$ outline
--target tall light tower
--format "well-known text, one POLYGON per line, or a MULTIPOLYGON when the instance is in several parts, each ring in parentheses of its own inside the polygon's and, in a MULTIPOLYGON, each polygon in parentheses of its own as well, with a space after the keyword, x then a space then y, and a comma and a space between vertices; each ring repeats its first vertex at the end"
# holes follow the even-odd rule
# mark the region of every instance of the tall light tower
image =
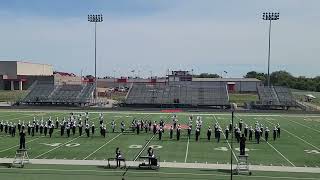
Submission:
POLYGON ((103 21, 103 17, 101 13, 100 15, 88 15, 88 21, 90 22, 94 22, 95 26, 95 49, 94 47, 95 51, 94 59, 95 73, 95 89, 94 94, 95 102, 97 102, 98 93, 97 88, 97 69, 96 54, 97 50, 96 52, 96 28, 97 22, 101 22, 103 21))
POLYGON ((267 79, 268 87, 270 87, 270 55, 271 47, 270 49, 271 45, 270 46, 271 42, 271 21, 275 20, 279 20, 279 13, 274 13, 267 12, 263 13, 263 20, 268 20, 269 22, 269 37, 268 54, 268 75, 267 79))

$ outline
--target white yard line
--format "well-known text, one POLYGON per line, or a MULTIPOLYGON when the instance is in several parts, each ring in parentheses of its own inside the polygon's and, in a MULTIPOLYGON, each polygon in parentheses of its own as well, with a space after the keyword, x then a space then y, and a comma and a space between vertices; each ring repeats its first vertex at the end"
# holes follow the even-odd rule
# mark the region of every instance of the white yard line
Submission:
POLYGON ((153 135, 148 141, 143 148, 135 158, 133 161, 136 161, 145 149, 154 137, 156 135, 153 135))
MULTIPOLYGON (((279 151, 272 145, 262 137, 260 138, 262 139, 273 149, 281 156, 290 164, 294 167, 297 167, 287 158, 279 151)), ((241 115, 238 115, 240 119, 241 119, 240 116, 241 115)))
POLYGON ((300 123, 293 120, 289 120, 289 121, 297 124, 312 130, 317 132, 320 133, 320 130, 315 129, 313 128, 300 123))
POLYGON ((55 151, 54 150, 59 148, 77 139, 81 137, 81 136, 76 137, 78 138, 73 138, 73 139, 62 144, 52 149, 48 150, 48 151, 41 154, 33 158, 36 159, 42 156, 51 152, 51 151, 55 151))
MULTIPOLYGON (((301 138, 294 134, 283 128, 280 128, 283 130, 295 137, 300 140, 307 144, 320 151, 320 148, 312 144, 301 138)), ((269 121, 269 120, 265 120, 274 125, 275 125, 275 124, 269 121)))
MULTIPOLYGON (((0 151, 0 153, 10 150, 14 148, 19 147, 19 145, 15 145, 15 146, 10 147, 6 149, 0 151)), ((41 138, 42 137, 37 137, 39 138, 36 138, 26 142, 26 144, 34 141, 41 138)))
POLYGON ((297 167, 287 158, 279 151, 272 145, 267 141, 264 140, 266 139, 262 138, 265 142, 267 142, 267 144, 271 147, 281 156, 294 167, 297 167))
MULTIPOLYGON (((226 139, 226 141, 229 147, 233 154, 233 155, 237 162, 238 162, 238 160, 232 148, 231 147, 231 146, 228 140, 226 139)), ((216 122, 220 125, 220 124, 214 114, 213 116, 216 122)), ((224 136, 226 138, 226 136, 224 132, 223 131, 222 129, 222 133, 224 136)), ((231 131, 233 131, 232 129, 231 131)))
POLYGON ((84 158, 82 159, 85 160, 94 154, 108 144, 117 138, 121 135, 123 134, 121 133, 119 134, 104 144, 94 151, 84 158))
POLYGON ((188 155, 189 147, 190 138, 188 137, 187 147, 186 148, 185 161, 184 161, 186 164, 188 155))

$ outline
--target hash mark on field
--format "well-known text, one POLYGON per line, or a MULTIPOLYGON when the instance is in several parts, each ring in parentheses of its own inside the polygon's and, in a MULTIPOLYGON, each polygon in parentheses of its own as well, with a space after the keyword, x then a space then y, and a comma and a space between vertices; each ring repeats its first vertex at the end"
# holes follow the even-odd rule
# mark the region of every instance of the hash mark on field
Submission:
POLYGON ((98 151, 105 146, 111 142, 115 139, 119 137, 119 136, 123 134, 121 133, 119 134, 104 144, 94 151, 84 158, 82 159, 85 160, 92 155, 98 151))
POLYGON ((188 152, 190 139, 188 136, 187 148, 186 149, 185 162, 184 160, 185 164, 187 162, 188 152))

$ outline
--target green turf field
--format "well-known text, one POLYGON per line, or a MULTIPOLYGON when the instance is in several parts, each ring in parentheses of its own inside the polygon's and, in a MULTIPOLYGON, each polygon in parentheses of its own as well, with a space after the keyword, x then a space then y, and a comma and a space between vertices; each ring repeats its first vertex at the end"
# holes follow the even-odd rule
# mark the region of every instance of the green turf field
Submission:
MULTIPOLYGON (((89 119, 96 122, 96 134, 92 137, 86 137, 86 135, 79 137, 78 132, 69 138, 60 136, 59 129, 55 129, 54 134, 52 138, 37 135, 33 137, 27 136, 27 144, 30 158, 47 159, 103 160, 114 156, 115 148, 119 146, 127 161, 134 161, 139 154, 146 154, 146 148, 152 145, 155 149, 155 154, 159 157, 161 161, 169 162, 202 163, 226 164, 230 162, 230 140, 226 141, 223 134, 219 144, 214 138, 209 142, 206 138, 206 133, 208 126, 213 127, 214 123, 218 122, 223 129, 230 123, 231 118, 231 114, 223 113, 218 113, 214 114, 208 113, 194 114, 201 116, 203 120, 203 125, 200 142, 195 142, 194 134, 190 140, 186 137, 187 132, 183 129, 180 141, 176 141, 174 132, 174 140, 169 140, 169 130, 166 130, 161 141, 158 140, 158 135, 154 136, 151 132, 148 133, 142 132, 138 135, 130 133, 107 133, 106 139, 100 136, 98 128, 98 112, 92 112, 89 119)), ((274 141, 272 139, 272 131, 270 132, 269 143, 262 140, 260 144, 248 141, 246 146, 250 159, 250 163, 254 165, 266 165, 310 167, 316 167, 320 166, 320 115, 250 114, 246 114, 236 113, 234 122, 237 123, 241 119, 250 126, 258 121, 271 130, 275 124, 280 123, 281 127, 281 138, 274 141)), ((167 123, 171 123, 171 118, 173 114, 156 112, 104 112, 104 118, 107 123, 107 132, 111 129, 110 122, 114 119, 117 124, 117 131, 120 131, 120 122, 124 120, 128 128, 133 118, 158 121, 162 118, 167 123)), ((47 119, 50 115, 54 121, 56 117, 61 118, 70 114, 66 111, 56 112, 51 111, 47 112, 43 111, 39 112, 26 112, 0 111, 0 120, 19 122, 17 120, 32 121, 34 117, 47 119)), ((18 137, 11 137, 0 131, 0 158, 13 158, 17 149, 18 137)), ((163 176, 174 177, 171 179, 178 179, 175 174, 160 174, 163 172, 175 172, 171 169, 165 169, 151 175, 138 173, 142 171, 131 172, 132 177, 138 176, 142 179, 152 176, 152 179, 159 179, 163 176)), ((217 171, 213 172, 209 171, 197 172, 201 170, 186 170, 180 169, 176 172, 194 173, 216 174, 214 179, 225 179, 226 173, 217 171)), ((181 124, 187 124, 189 113, 176 113, 181 124)), ((296 174, 280 173, 265 173, 270 176, 298 177, 296 174)), ((183 175, 178 178, 187 177, 193 179, 207 179, 206 175, 200 176, 183 175)), ((29 179, 33 179, 33 170, 16 170, 20 173, 30 175, 29 179)), ((96 180, 110 173, 98 169, 96 180)), ((13 170, 9 170, 5 171, 1 169, 0 171, 4 177, 12 175, 13 170)), ((239 154, 239 145, 235 142, 233 151, 235 155, 239 154)), ((70 174, 77 174, 77 172, 67 172, 59 171, 58 176, 65 173, 70 174)), ((41 171, 45 174, 56 173, 49 170, 41 171)), ((305 174, 299 174, 303 177, 313 177, 313 175, 305 174)), ((79 179, 85 179, 87 174, 85 172, 79 179)), ((50 167, 54 169, 65 169, 62 167, 50 167)), ((238 156, 234 156, 234 162, 236 162, 238 156)), ((89 174, 96 174, 93 172, 86 172, 89 174)), ((261 176, 266 172, 261 172, 261 176)), ((240 176, 236 179, 242 179, 240 176)))

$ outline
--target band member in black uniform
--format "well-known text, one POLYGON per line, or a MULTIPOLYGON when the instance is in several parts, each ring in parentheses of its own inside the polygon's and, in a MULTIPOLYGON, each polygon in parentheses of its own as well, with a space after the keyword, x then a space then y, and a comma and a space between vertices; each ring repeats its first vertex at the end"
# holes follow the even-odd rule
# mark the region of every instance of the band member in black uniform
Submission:
MULTIPOLYGON (((20 119, 17 126, 18 128, 19 133, 21 130, 21 124, 20 119)), ((1 126, 0 128, 1 130, 1 126)), ((2 130, 1 131, 2 133, 2 130)))
POLYGON ((52 123, 49 128, 49 133, 50 139, 52 137, 54 126, 52 123))
POLYGON ((137 134, 141 133, 140 132, 140 124, 138 123, 136 123, 137 134))
POLYGON ((95 132, 95 126, 93 121, 92 123, 91 130, 93 136, 95 132))
POLYGON ((240 131, 242 131, 242 127, 243 123, 242 119, 240 119, 239 126, 240 131))
POLYGON ((48 125, 46 124, 45 123, 44 130, 44 134, 46 137, 48 129, 48 125))
POLYGON ((157 127, 156 120, 153 125, 153 133, 155 136, 157 129, 157 127))
POLYGON ((277 129, 277 138, 280 138, 280 132, 281 132, 280 128, 280 124, 278 123, 276 127, 277 129))
POLYGON ((31 135, 31 125, 29 121, 27 132, 28 132, 28 135, 31 135))
POLYGON ((34 124, 32 124, 30 125, 31 131, 31 136, 33 137, 35 133, 35 129, 34 124))
POLYGON ((86 124, 85 130, 87 137, 90 137, 90 129, 89 124, 86 124))
POLYGON ((218 127, 217 132, 217 142, 220 142, 221 133, 221 129, 222 128, 218 127))
POLYGON ((159 134, 159 140, 163 139, 162 138, 162 135, 163 131, 161 125, 158 132, 159 134))
POLYGON ((64 135, 64 131, 65 127, 64 123, 60 123, 60 135, 63 136, 64 135))
POLYGON ((59 121, 57 116, 56 120, 55 125, 56 123, 56 127, 54 128, 58 129, 59 125, 59 121))
POLYGON ((104 127, 101 127, 101 134, 105 139, 106 133, 106 127, 102 126, 104 127))
POLYGON ((207 131, 207 137, 208 141, 210 141, 212 132, 212 130, 209 125, 209 129, 207 131))
POLYGON ((81 120, 78 125, 79 131, 79 136, 82 136, 82 130, 83 126, 81 120))
POLYGON ((177 141, 181 140, 180 139, 181 128, 179 126, 176 131, 177 141))
POLYGON ((199 140, 200 130, 199 128, 196 128, 196 132, 195 133, 196 137, 196 141, 198 141, 199 140))
POLYGON ((123 133, 125 129, 125 125, 123 120, 120 125, 121 125, 121 132, 123 133))
POLYGON ((225 130, 225 134, 226 140, 228 140, 229 132, 228 125, 225 130))
POLYGON ((71 125, 70 123, 70 128, 72 128, 72 135, 74 136, 76 132, 76 125, 74 121, 71 125))
POLYGON ((170 129, 170 139, 174 138, 173 137, 173 126, 171 126, 170 129))
POLYGON ((275 126, 273 130, 273 140, 275 141, 277 136, 277 132, 278 130, 276 126, 275 126))
POLYGON ((268 141, 269 133, 270 129, 269 131, 268 127, 266 127, 265 132, 265 140, 268 141))
POLYGON ((40 124, 39 131, 40 131, 40 135, 44 134, 43 133, 43 129, 44 130, 43 124, 40 124))
POLYGON ((244 133, 245 137, 247 137, 248 133, 248 126, 249 125, 245 124, 244 133))
POLYGON ((189 140, 191 137, 191 133, 192 129, 190 125, 188 128, 188 133, 187 131, 188 135, 189 140))
POLYGON ((148 124, 146 122, 144 125, 145 133, 148 133, 148 124))
POLYGON ((66 125, 67 137, 70 137, 70 128, 71 128, 69 123, 66 125))
POLYGON ((245 155, 245 147, 246 137, 244 135, 243 133, 240 139, 240 155, 245 155))
MULTIPOLYGON (((0 132, 3 132, 4 125, 2 120, 0 123, 0 132)), ((20 119, 19 122, 20 124, 20 119)), ((18 127, 19 127, 19 126, 18 125, 18 127)), ((19 131, 20 131, 20 130, 19 129, 19 131)))
POLYGON ((13 124, 12 128, 12 132, 11 136, 14 137, 15 137, 16 131, 16 124, 13 124))
POLYGON ((19 134, 20 136, 20 142, 19 149, 25 149, 25 140, 26 142, 25 137, 26 135, 23 129, 19 134))
POLYGON ((252 125, 249 130, 249 141, 252 141, 253 133, 254 129, 253 131, 252 125))

